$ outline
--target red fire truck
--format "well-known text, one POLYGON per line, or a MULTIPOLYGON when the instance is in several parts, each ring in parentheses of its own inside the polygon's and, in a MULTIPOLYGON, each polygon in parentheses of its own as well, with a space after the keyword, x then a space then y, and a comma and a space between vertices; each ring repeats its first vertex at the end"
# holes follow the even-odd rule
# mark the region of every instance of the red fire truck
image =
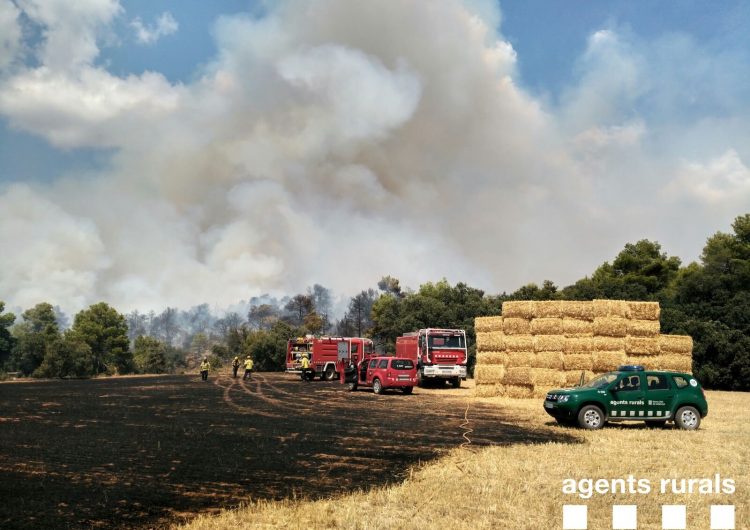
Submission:
POLYGON ((467 375, 467 349, 465 331, 460 329, 446 329, 429 328, 405 334, 396 340, 396 357, 410 359, 417 363, 417 377, 419 386, 423 385, 426 380, 435 380, 450 381, 453 387, 458 388, 461 384, 461 380, 465 380, 467 375))
POLYGON ((318 376, 320 379, 333 380, 338 376, 337 363, 343 359, 356 364, 365 356, 368 357, 373 355, 373 344, 372 339, 347 337, 319 337, 307 336, 287 340, 286 371, 302 375, 301 363, 302 355, 307 354, 310 361, 310 368, 313 372, 312 377, 318 376))

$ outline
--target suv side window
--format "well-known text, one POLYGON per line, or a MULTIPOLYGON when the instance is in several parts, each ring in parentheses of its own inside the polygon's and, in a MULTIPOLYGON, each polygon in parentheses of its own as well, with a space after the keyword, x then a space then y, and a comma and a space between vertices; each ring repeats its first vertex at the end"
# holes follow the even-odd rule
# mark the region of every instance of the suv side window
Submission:
POLYGON ((669 384, 667 379, 665 375, 657 374, 647 375, 646 377, 648 390, 660 390, 669 389, 669 384))
POLYGON ((687 380, 682 376, 672 376, 673 380, 678 389, 686 388, 689 384, 687 380))
POLYGON ((374 359, 370 361, 369 368, 372 369, 376 368, 378 361, 377 359, 374 359))
POLYGON ((387 368, 388 364, 388 359, 382 359, 379 363, 378 368, 383 369, 387 368))
POLYGON ((637 375, 630 375, 622 378, 615 386, 615 390, 620 391, 635 391, 640 390, 640 377, 637 375))

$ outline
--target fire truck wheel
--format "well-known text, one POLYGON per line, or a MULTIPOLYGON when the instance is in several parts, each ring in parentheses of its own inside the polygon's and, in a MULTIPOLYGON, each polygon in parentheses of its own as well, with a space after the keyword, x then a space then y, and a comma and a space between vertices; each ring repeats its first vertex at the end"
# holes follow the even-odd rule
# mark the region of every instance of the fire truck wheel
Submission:
POLYGON ((411 386, 405 386, 407 387, 402 387, 402 390, 404 394, 412 394, 413 390, 413 387, 411 386))
POLYGON ((451 384, 453 388, 460 388, 461 384, 461 378, 457 377, 456 377, 451 380, 451 384))
POLYGON ((329 365, 326 369, 324 373, 325 380, 329 381, 333 381, 335 378, 335 373, 336 375, 335 368, 331 365, 329 365))
POLYGON ((418 370, 417 373, 417 386, 420 387, 424 387, 426 382, 423 376, 422 370, 418 370))
POLYGON ((373 390, 375 394, 381 394, 383 391, 383 387, 381 382, 380 379, 376 378, 373 381, 373 390))

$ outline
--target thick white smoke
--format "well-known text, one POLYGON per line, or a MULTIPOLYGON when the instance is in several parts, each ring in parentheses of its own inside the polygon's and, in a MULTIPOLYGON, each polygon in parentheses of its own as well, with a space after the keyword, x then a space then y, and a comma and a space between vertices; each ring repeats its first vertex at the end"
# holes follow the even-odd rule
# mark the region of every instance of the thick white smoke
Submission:
MULTIPOLYGON (((104 299, 124 310, 211 303, 224 306, 265 292, 292 293, 318 282, 340 293, 354 293, 390 273, 409 286, 436 279, 463 280, 495 292, 548 277, 562 283, 582 276, 632 238, 665 236, 637 214, 655 209, 666 193, 676 205, 685 197, 653 184, 662 198, 637 201, 629 183, 647 181, 659 169, 642 150, 648 127, 612 102, 642 97, 644 68, 637 52, 621 46, 614 32, 595 33, 582 60, 581 83, 565 92, 563 109, 546 106, 518 86, 515 51, 495 30, 501 16, 493 1, 386 0, 382 1, 306 0, 275 2, 264 17, 237 16, 222 18, 214 25, 219 53, 189 84, 170 84, 158 71, 118 78, 96 62, 98 46, 123 11, 117 0, 91 0, 81 3, 0 0, 0 28, 6 29, 0 49, 0 111, 14 127, 40 135, 59 148, 102 147, 114 149, 109 169, 94 175, 69 175, 41 188, 17 184, 0 191, 0 298, 23 308, 44 299, 70 310, 104 299), (21 42, 19 10, 44 29, 44 38, 35 48, 21 42), (619 78, 606 71, 618 58, 619 78), (633 179, 620 165, 644 172, 633 179), (24 48, 36 61, 20 61, 24 48)), ((695 183, 703 166, 688 166, 688 170, 674 176, 695 183)))

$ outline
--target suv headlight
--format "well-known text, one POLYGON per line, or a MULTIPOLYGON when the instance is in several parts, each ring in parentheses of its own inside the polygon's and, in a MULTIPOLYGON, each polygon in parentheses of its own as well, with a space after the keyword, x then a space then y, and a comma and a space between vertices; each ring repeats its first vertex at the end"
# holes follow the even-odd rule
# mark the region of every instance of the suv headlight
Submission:
POLYGON ((569 395, 558 395, 558 401, 559 403, 563 403, 568 401, 570 397, 569 395))

